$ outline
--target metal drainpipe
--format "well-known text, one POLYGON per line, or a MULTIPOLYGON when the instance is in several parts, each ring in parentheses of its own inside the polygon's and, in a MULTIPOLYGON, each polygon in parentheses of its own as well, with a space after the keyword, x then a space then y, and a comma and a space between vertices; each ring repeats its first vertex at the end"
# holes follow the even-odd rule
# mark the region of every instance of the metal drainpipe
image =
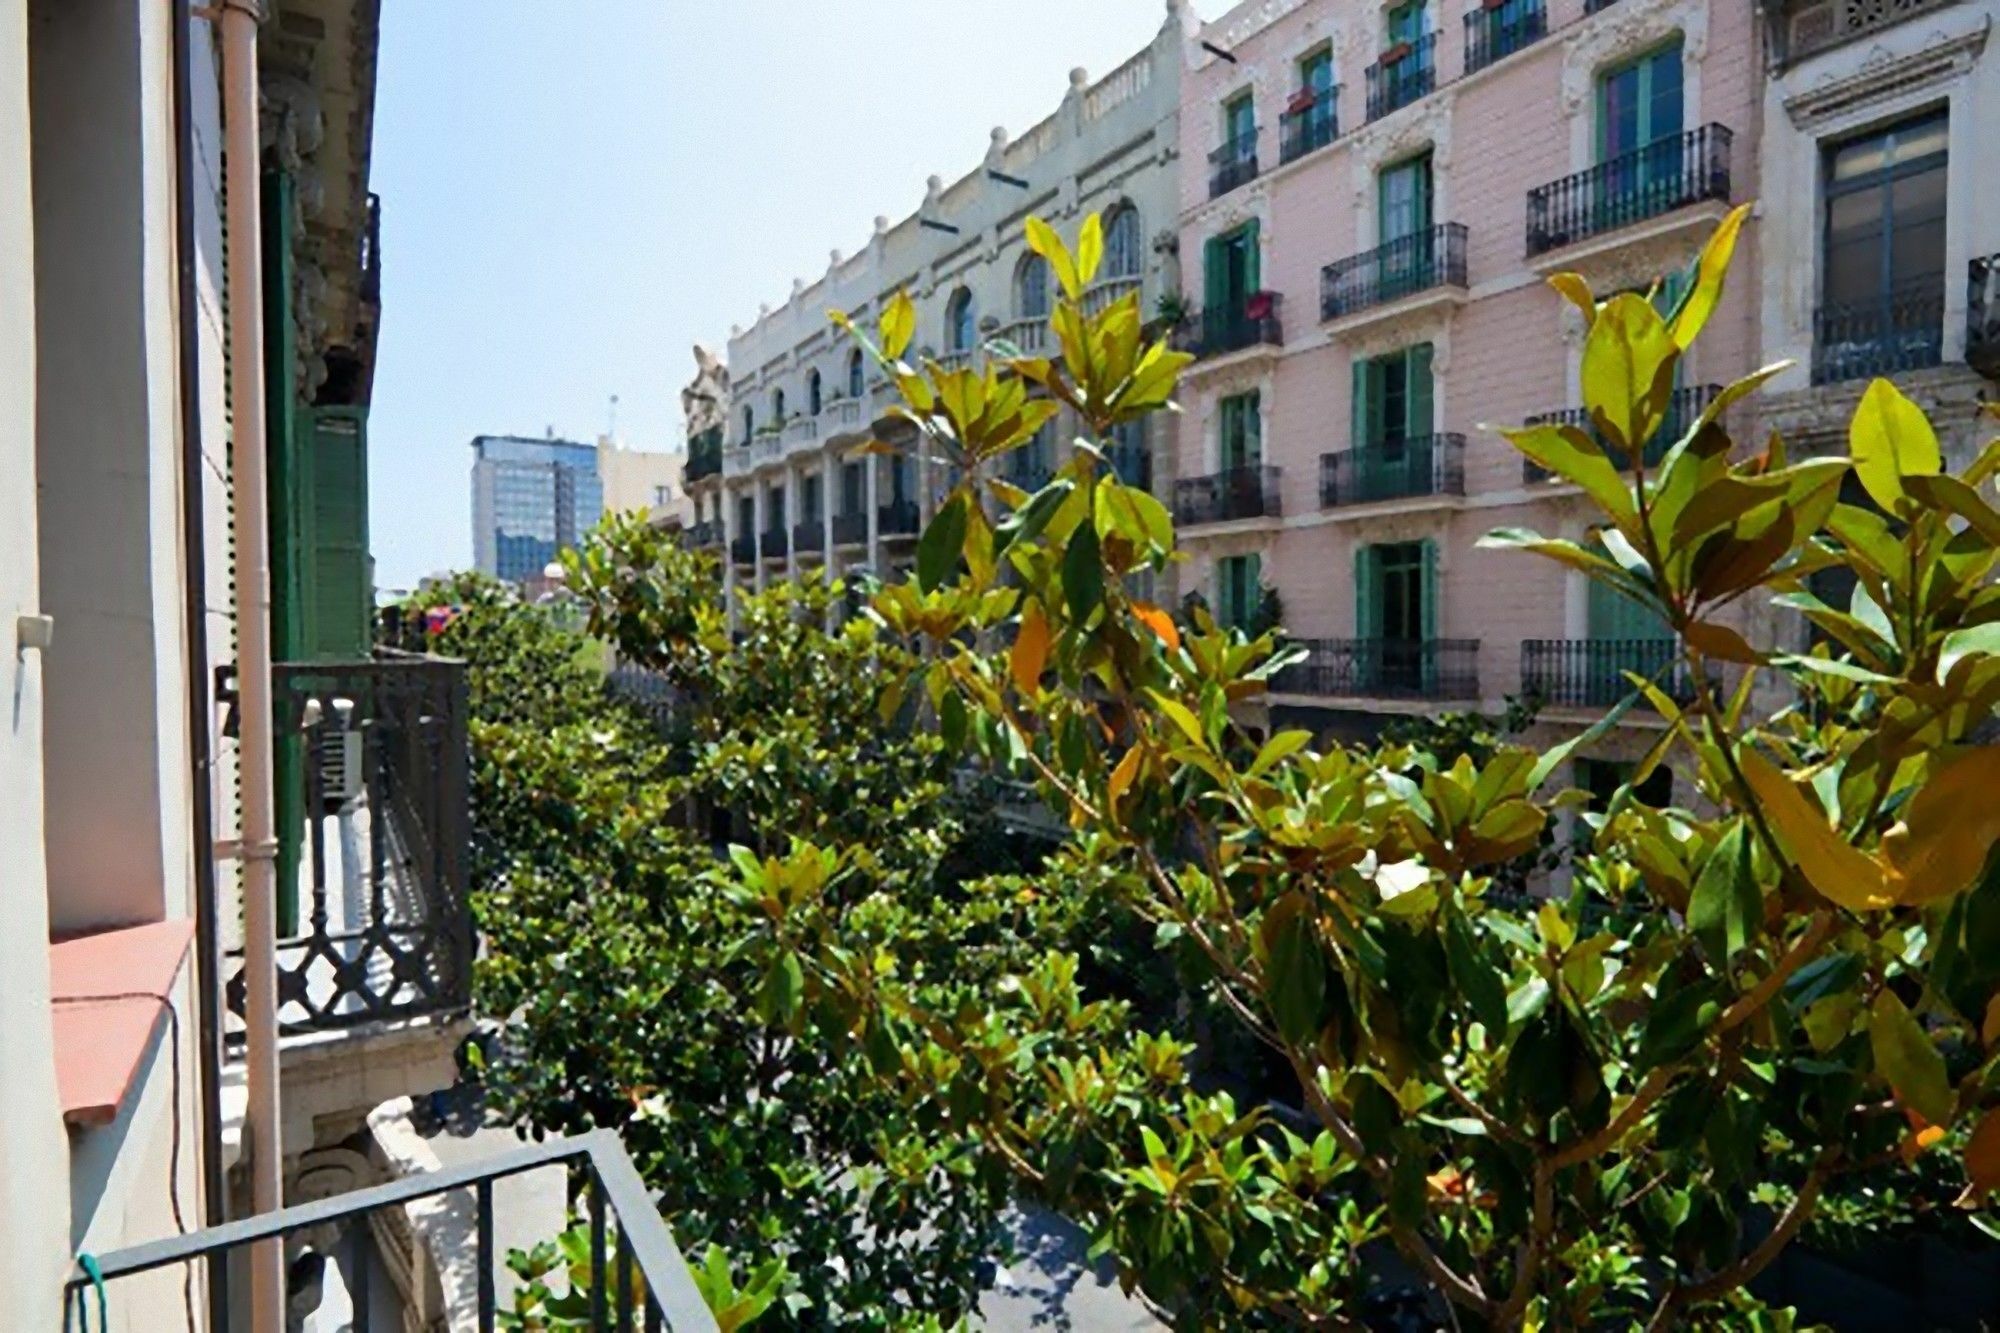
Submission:
MULTIPOLYGON (((227 1202, 221 1147, 221 975, 217 919, 209 649, 206 628, 206 559, 201 418, 192 89, 193 31, 189 0, 173 0, 172 90, 175 115, 175 206, 179 397, 182 462, 183 581, 187 672, 199 1033, 199 1090, 201 1113, 201 1165, 205 1223, 212 1225, 226 1218, 227 1202)), ((220 1333, 228 1327, 227 1258, 219 1252, 208 1265, 210 1327, 220 1333)))
MULTIPOLYGON (((232 455, 239 697, 242 852, 245 939, 247 1104, 244 1128, 245 1155, 251 1178, 253 1211, 262 1214, 282 1207, 283 1151, 279 1102, 276 958, 276 855, 273 784, 273 705, 267 498, 257 38, 262 6, 258 0, 220 0, 228 244, 227 305, 233 378, 232 455)), ((270 1240, 252 1247, 250 1258, 251 1333, 283 1333, 285 1299, 282 1241, 270 1240)))

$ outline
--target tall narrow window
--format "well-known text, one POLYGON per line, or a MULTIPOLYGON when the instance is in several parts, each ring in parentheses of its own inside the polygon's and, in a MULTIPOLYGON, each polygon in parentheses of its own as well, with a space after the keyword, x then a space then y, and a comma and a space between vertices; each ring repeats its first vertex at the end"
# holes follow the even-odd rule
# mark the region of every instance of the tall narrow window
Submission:
POLYGON ((946 348, 950 352, 968 352, 974 349, 977 337, 972 295, 968 289, 961 287, 954 291, 947 304, 946 348))
POLYGON ((815 525, 822 522, 822 498, 821 494, 822 482, 818 476, 808 474, 803 480, 801 494, 801 522, 807 525, 815 525))
POLYGON ((1112 211, 1104 225, 1104 260, 1101 273, 1108 279, 1138 278, 1142 275, 1144 264, 1143 241, 1140 218, 1136 209, 1129 205, 1121 205, 1112 211))
POLYGON ((1015 296, 1016 316, 1022 319, 1046 318, 1049 313, 1049 273, 1047 261, 1038 254, 1031 254, 1023 258, 1016 272, 1015 296))
POLYGON ((1425 36, 1427 29, 1427 16, 1425 0, 1408 0, 1388 11, 1387 18, 1386 38, 1388 46, 1393 47, 1403 44, 1416 44, 1425 36))
POLYGON ((1221 399, 1220 413, 1218 461, 1221 471, 1228 472, 1261 465, 1261 427, 1260 392, 1254 391, 1221 399))
POLYGON ((1605 73, 1600 80, 1597 135, 1600 169, 1599 227, 1619 226, 1655 212, 1654 201, 1664 193, 1670 197, 1680 190, 1686 166, 1681 140, 1684 110, 1681 40, 1677 38, 1669 44, 1605 73))
POLYGON ((775 389, 771 394, 772 422, 773 427, 782 426, 786 419, 786 398, 783 389, 775 389))
POLYGON ((819 371, 815 369, 809 372, 807 381, 808 395, 808 410, 811 416, 816 417, 820 415, 823 406, 822 395, 822 379, 819 371))
POLYGON ((1251 93, 1245 92, 1226 102, 1223 110, 1224 124, 1224 142, 1232 160, 1243 161, 1255 155, 1256 129, 1254 99, 1251 93))
POLYGON ((1216 620, 1224 626, 1248 631, 1252 627, 1262 601, 1261 556, 1256 553, 1224 557, 1216 562, 1216 620))
POLYGON ((1379 272, 1381 298, 1387 300, 1433 285, 1437 246, 1431 228, 1434 197, 1432 158, 1428 152, 1382 171, 1378 178, 1379 272))
POLYGON ((1437 634, 1437 564, 1435 543, 1426 540, 1363 546, 1356 550, 1356 634, 1361 643, 1357 665, 1360 682, 1366 689, 1397 693, 1425 693, 1438 668, 1431 645, 1437 634))
POLYGON ((1209 336, 1219 336, 1228 332, 1223 326, 1243 321, 1250 295, 1260 288, 1259 223, 1253 220, 1243 226, 1207 241, 1204 258, 1204 316, 1209 336))
POLYGON ((848 461, 841 466, 841 502, 840 513, 846 515, 859 515, 865 513, 865 492, 866 484, 863 461, 848 461))
POLYGON ((858 348, 849 353, 847 377, 848 384, 847 391, 850 398, 858 399, 863 396, 865 385, 865 366, 863 355, 858 348))
POLYGON ((1948 124, 1944 114, 1930 114, 1830 146, 1825 157, 1822 302, 1815 348, 1815 378, 1824 382, 1933 366, 1941 360, 1948 124))
POLYGON ((749 441, 754 434, 755 420, 753 407, 746 405, 742 411, 742 437, 745 442, 749 441))

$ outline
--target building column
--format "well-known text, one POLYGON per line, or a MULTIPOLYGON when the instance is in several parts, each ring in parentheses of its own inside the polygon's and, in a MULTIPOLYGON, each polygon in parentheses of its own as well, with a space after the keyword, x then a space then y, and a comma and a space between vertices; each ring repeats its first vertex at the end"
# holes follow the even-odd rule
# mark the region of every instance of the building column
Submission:
POLYGON ((837 509, 840 458, 835 450, 824 450, 821 455, 822 502, 821 507, 824 565, 826 575, 831 581, 836 569, 834 535, 834 519, 837 509))
POLYGON ((734 633, 738 626, 738 578, 733 549, 737 511, 736 494, 724 483, 715 493, 722 533, 722 552, 724 603, 730 631, 734 633))
POLYGON ((783 467, 782 474, 785 478, 785 512, 780 517, 786 553, 786 578, 795 582, 799 575, 799 553, 794 540, 794 528, 801 519, 803 512, 802 497, 800 493, 801 474, 793 463, 787 462, 783 467))
POLYGON ((761 476, 753 474, 751 480, 753 504, 753 578, 756 591, 763 592, 767 582, 762 554, 761 539, 769 524, 768 512, 769 508, 767 480, 761 476))
POLYGON ((879 491, 879 475, 881 455, 873 453, 864 454, 864 499, 866 518, 866 560, 869 570, 879 578, 885 576, 880 564, 881 550, 879 491))

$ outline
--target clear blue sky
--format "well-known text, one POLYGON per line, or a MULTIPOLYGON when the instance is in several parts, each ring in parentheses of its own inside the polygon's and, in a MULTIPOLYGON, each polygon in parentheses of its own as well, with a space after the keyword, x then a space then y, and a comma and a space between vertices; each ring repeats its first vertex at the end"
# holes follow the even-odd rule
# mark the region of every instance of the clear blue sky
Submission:
POLYGON ((422 0, 384 7, 372 178, 384 201, 384 316, 371 425, 371 535, 380 587, 405 588, 426 573, 469 564, 469 439, 480 433, 556 434, 589 441, 606 428, 612 394, 619 395, 618 433, 637 448, 667 448, 679 438, 678 390, 692 374, 691 343, 722 344, 729 328, 823 271, 830 249, 858 250, 878 213, 900 218, 918 206, 929 174, 953 178, 978 164, 995 124, 1018 133, 1055 109, 1075 65, 1102 75, 1150 40, 1166 17, 1165 0, 638 0, 422 0))

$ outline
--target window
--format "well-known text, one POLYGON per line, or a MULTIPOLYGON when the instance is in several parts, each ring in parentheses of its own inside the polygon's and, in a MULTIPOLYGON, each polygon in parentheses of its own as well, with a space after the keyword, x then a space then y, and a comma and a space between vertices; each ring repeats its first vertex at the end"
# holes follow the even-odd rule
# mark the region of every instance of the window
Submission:
MULTIPOLYGON (((1683 127, 1682 43, 1678 37, 1668 45, 1607 71, 1599 80, 1597 140, 1600 163, 1639 151, 1656 141, 1679 137, 1683 127)), ((1668 160, 1678 166, 1678 149, 1668 160)))
POLYGON ((1303 91, 1314 93, 1328 92, 1333 86, 1333 57, 1330 47, 1323 47, 1300 61, 1300 86, 1303 91))
POLYGON ((809 372, 807 381, 808 399, 808 410, 811 416, 818 417, 822 410, 822 379, 819 371, 815 369, 809 372))
POLYGON ((737 505, 737 519, 736 536, 741 537, 748 537, 755 532, 755 502, 753 496, 746 493, 739 498, 737 505))
POLYGON ((1365 689, 1424 694, 1439 665, 1431 646, 1437 634, 1437 564, 1435 543, 1425 540, 1364 546, 1356 550, 1356 638, 1362 642, 1357 664, 1359 681, 1365 689))
POLYGON ((1427 16, 1425 0, 1409 0, 1391 9, 1387 15, 1386 43, 1392 47, 1402 44, 1416 44, 1427 34, 1427 16))
POLYGON ((1031 254, 1024 257, 1016 271, 1015 292, 1016 316, 1022 319, 1046 318, 1049 313, 1049 273, 1047 261, 1040 254, 1031 254))
POLYGON ((1151 461, 1146 438, 1146 423, 1144 417, 1120 423, 1114 427, 1106 443, 1106 454, 1111 467, 1123 484, 1144 489, 1151 488, 1151 461))
POLYGON ((801 501, 801 522, 806 525, 816 525, 822 523, 822 513, 821 478, 815 475, 808 475, 802 480, 801 501))
POLYGON ((1433 347, 1428 342, 1382 356, 1353 362, 1352 430, 1355 448, 1399 457, 1405 442, 1428 437, 1434 433, 1433 347))
POLYGON ((749 441, 753 435, 755 422, 754 409, 747 404, 742 411, 742 422, 743 428, 742 437, 745 442, 749 441))
POLYGON ((954 291, 948 301, 946 311, 946 349, 951 353, 967 352, 975 349, 977 337, 972 295, 968 289, 961 287, 954 291))
POLYGON ((1431 155, 1427 152, 1381 172, 1378 178, 1379 239, 1385 245, 1425 232, 1430 227, 1434 197, 1434 188, 1431 155))
POLYGON ((1132 279, 1142 276, 1144 265, 1143 241, 1140 218, 1136 209, 1128 204, 1116 207, 1110 214, 1104 228, 1105 252, 1102 274, 1106 279, 1132 279))
POLYGON ((773 427, 784 425, 786 417, 786 401, 784 391, 780 389, 774 389, 771 396, 772 422, 773 427))
POLYGON ((1220 558, 1216 564, 1216 620, 1223 626, 1248 631, 1254 623, 1262 600, 1261 555, 1255 553, 1220 558))
POLYGON ((773 484, 767 487, 766 498, 766 508, 767 530, 774 532, 782 531, 786 516, 786 498, 785 487, 781 484, 773 484))
POLYGON ((1822 273, 1823 298, 1815 350, 1815 377, 1823 382, 1936 365, 1941 357, 1948 124, 1945 115, 1936 112, 1830 146, 1825 153, 1822 273))
POLYGON ((1244 92, 1225 103, 1223 110, 1223 124, 1224 146, 1235 160, 1245 160, 1254 155, 1256 134, 1254 99, 1252 93, 1244 92))
POLYGON ((1261 425, 1260 392, 1250 392, 1221 399, 1218 460, 1220 469, 1225 472, 1258 466, 1261 462, 1261 425))
POLYGON ((858 348, 849 353, 847 377, 848 385, 847 391, 850 398, 860 399, 865 391, 865 366, 863 355, 858 348))
POLYGON ((841 470, 841 513, 852 515, 865 513, 866 482, 863 463, 857 460, 844 463, 841 470))
POLYGON ((1242 319, 1249 295, 1258 290, 1260 281, 1259 224, 1254 220, 1241 227, 1206 242, 1204 258, 1205 314, 1210 319, 1242 319))

